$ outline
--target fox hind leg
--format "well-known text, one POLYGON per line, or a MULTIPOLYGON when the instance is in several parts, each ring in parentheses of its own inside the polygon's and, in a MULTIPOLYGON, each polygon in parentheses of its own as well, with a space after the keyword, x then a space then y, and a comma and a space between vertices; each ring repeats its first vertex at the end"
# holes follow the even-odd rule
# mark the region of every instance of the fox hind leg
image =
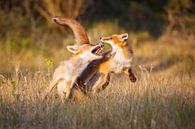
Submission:
POLYGON ((71 96, 71 92, 72 86, 71 82, 67 82, 65 87, 65 91, 66 95, 65 93, 65 99, 69 99, 71 96))
POLYGON ((68 82, 62 82, 58 84, 58 89, 57 87, 59 97, 60 97, 63 103, 64 100, 64 98, 65 100, 68 93, 69 95, 70 89, 70 84, 72 83, 68 82))
POLYGON ((47 88, 43 96, 43 99, 46 99, 51 92, 55 87, 55 85, 56 87, 61 80, 62 79, 55 79, 57 80, 53 80, 50 84, 49 88, 47 88))

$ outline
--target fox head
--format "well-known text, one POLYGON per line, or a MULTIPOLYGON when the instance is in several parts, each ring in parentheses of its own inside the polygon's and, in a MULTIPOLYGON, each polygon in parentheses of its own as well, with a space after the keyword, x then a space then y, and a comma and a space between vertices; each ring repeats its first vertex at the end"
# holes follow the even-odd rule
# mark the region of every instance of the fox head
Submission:
POLYGON ((86 60, 91 61, 96 59, 100 59, 102 56, 99 52, 103 49, 104 45, 101 43, 98 44, 93 46, 94 45, 89 44, 77 45, 67 46, 68 51, 72 53, 76 56, 83 59, 88 59, 86 60))
POLYGON ((113 45, 117 45, 121 47, 125 47, 127 44, 128 34, 126 33, 122 34, 119 35, 115 34, 111 36, 105 37, 101 37, 100 40, 102 42, 104 42, 108 43, 113 46, 113 45))
POLYGON ((127 45, 128 34, 126 33, 122 34, 118 34, 120 35, 115 34, 110 36, 105 37, 101 37, 100 40, 101 42, 110 44, 112 48, 112 51, 116 52, 115 61, 118 61, 122 63, 129 61, 130 61, 133 56, 133 52, 131 48, 130 50, 127 45))

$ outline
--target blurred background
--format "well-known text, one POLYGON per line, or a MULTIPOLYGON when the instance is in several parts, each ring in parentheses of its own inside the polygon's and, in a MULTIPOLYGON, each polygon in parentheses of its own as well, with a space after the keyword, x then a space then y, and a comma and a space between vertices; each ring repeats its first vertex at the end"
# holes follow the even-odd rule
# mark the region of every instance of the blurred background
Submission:
POLYGON ((125 129, 129 128, 136 129, 195 129, 195 42, 195 5, 194 0, 0 0, 0 128, 19 129, 33 128, 40 129, 46 128, 51 129, 71 128, 86 129, 125 129), (54 69, 64 60, 72 55, 67 51, 66 46, 75 43, 71 29, 59 26, 52 22, 51 17, 56 16, 70 17, 76 19, 85 27, 88 35, 92 43, 95 44, 99 42, 99 37, 115 34, 128 33, 129 37, 128 42, 134 50, 135 56, 135 74, 138 79, 137 83, 131 83, 126 75, 112 75, 111 80, 108 87, 100 93, 93 96, 91 101, 85 103, 69 102, 62 103, 56 94, 56 90, 54 90, 48 100, 43 101, 41 96, 49 85, 54 69))
POLYGON ((195 5, 192 0, 139 0, 56 0, 1 0, 0 3, 0 56, 1 60, 0 65, 0 72, 7 75, 11 74, 11 71, 17 67, 25 71, 47 69, 48 62, 58 66, 60 61, 65 59, 71 54, 66 51, 66 44, 74 44, 74 41, 71 30, 59 26, 52 22, 51 17, 54 16, 61 16, 74 18, 80 22, 86 29, 92 43, 97 43, 100 36, 108 36, 112 34, 119 34, 125 32, 129 33, 129 42, 134 48, 137 62, 136 66, 143 65, 146 67, 152 67, 154 72, 166 70, 177 64, 176 69, 189 74, 194 73, 194 54, 195 40, 194 36, 195 32, 195 5))

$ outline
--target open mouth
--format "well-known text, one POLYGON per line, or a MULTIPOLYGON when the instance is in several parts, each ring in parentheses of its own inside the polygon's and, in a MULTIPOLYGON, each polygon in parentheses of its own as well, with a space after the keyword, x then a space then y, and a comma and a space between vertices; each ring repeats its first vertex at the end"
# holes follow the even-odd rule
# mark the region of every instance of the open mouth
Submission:
POLYGON ((100 53, 103 49, 104 45, 102 44, 100 44, 96 46, 92 51, 93 54, 98 55, 102 55, 100 53))

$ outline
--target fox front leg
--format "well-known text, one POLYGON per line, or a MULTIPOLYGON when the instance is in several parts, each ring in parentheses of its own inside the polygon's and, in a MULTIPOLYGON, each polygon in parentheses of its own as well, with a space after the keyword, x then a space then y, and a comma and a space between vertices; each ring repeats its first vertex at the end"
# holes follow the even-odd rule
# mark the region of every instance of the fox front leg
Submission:
POLYGON ((133 68, 127 68, 123 71, 130 77, 128 78, 132 81, 130 82, 136 82, 137 78, 136 78, 134 73, 132 69, 133 68))

